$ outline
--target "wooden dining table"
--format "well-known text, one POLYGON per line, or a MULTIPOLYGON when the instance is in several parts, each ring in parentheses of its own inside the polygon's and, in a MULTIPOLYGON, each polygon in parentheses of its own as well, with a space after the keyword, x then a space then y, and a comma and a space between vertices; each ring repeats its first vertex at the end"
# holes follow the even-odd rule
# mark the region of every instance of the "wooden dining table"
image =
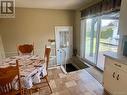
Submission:
MULTIPOLYGON (((18 56, 14 56, 3 59, 0 65, 0 68, 4 68, 10 66, 15 66, 16 64, 16 60, 18 60, 19 66, 19 70, 21 77, 21 81, 22 87, 28 89, 32 88, 33 84, 38 83, 40 82, 40 78, 46 75, 47 73, 46 68, 45 64, 46 66, 44 59, 37 55, 20 55, 18 56)), ((15 77, 14 84, 14 88, 17 89, 18 89, 18 84, 16 83, 16 79, 15 77)))

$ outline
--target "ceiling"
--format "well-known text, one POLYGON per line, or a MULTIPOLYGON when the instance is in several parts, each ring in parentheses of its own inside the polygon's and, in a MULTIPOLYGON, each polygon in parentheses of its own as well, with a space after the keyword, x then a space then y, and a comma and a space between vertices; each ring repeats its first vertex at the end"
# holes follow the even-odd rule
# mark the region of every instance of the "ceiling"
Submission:
POLYGON ((97 1, 95 0, 15 0, 16 2, 16 7, 31 8, 36 8, 51 9, 63 9, 74 10, 79 8, 84 5, 86 5, 90 3, 97 1))

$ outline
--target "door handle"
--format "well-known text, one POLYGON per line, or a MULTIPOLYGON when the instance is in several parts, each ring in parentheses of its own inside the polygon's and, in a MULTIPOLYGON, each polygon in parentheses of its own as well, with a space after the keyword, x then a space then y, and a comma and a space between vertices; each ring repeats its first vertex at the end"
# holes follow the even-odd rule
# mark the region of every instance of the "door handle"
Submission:
POLYGON ((118 77, 121 75, 118 74, 116 78, 117 80, 121 79, 118 77))
POLYGON ((112 74, 113 78, 115 78, 115 72, 112 74))

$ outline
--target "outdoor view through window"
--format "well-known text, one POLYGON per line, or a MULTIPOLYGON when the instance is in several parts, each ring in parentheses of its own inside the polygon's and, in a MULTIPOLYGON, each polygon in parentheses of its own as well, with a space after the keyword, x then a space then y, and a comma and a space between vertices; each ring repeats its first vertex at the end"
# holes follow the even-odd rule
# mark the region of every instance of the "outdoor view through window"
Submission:
POLYGON ((102 70, 104 69, 104 58, 103 54, 109 51, 117 52, 119 40, 118 30, 119 30, 118 28, 119 24, 119 20, 116 18, 117 19, 107 16, 107 18, 99 17, 95 17, 87 19, 86 20, 86 26, 85 43, 85 59, 86 59, 97 66, 98 67, 102 70))

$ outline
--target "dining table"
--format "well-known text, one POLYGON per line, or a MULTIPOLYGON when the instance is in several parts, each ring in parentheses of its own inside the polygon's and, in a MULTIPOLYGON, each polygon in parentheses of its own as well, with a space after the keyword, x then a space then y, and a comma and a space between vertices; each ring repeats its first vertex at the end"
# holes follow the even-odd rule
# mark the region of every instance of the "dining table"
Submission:
MULTIPOLYGON (((43 58, 42 58, 38 55, 21 55, 17 56, 13 56, 6 58, 1 61, 0 62, 0 68, 5 68, 9 66, 15 66, 16 64, 16 60, 18 60, 19 66, 19 71, 21 78, 21 83, 22 87, 27 89, 31 89, 33 85, 40 82, 41 81, 40 78, 46 75, 47 75, 46 66, 46 64, 43 58)), ((18 89, 18 85, 16 81, 16 77, 13 81, 13 85, 14 89, 18 89)))

